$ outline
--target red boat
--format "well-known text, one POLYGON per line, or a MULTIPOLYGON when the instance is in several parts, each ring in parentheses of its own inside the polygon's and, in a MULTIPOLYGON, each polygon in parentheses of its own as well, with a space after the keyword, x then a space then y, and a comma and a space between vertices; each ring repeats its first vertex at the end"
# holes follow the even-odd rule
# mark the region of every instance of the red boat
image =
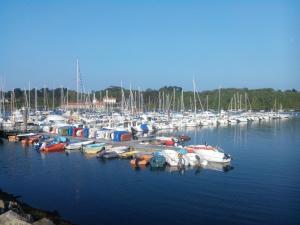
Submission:
POLYGON ((185 135, 179 135, 178 138, 180 141, 184 141, 185 142, 191 140, 191 138, 189 136, 185 135))
POLYGON ((29 144, 29 139, 27 138, 23 139, 22 138, 21 142, 24 146, 25 145, 29 144))
POLYGON ((40 137, 40 135, 36 135, 31 137, 30 137, 28 142, 30 143, 28 144, 34 144, 32 143, 38 142, 38 141, 40 137))
POLYGON ((63 143, 59 143, 55 144, 52 144, 43 148, 43 151, 48 152, 52 152, 63 151, 65 147, 65 144, 63 143))

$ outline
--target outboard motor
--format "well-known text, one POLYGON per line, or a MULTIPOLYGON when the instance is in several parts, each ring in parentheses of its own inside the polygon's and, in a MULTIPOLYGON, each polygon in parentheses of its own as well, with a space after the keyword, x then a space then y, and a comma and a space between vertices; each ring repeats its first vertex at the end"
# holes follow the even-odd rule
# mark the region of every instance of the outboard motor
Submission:
POLYGON ((228 154, 224 153, 224 159, 231 159, 231 156, 228 154))
POLYGON ((131 131, 133 140, 137 140, 138 138, 136 134, 137 134, 137 130, 132 127, 131 126, 131 131))
POLYGON ((196 155, 195 157, 198 163, 199 166, 201 163, 201 161, 200 156, 196 155))
POLYGON ((179 158, 178 167, 181 168, 185 166, 185 160, 182 155, 182 154, 179 153, 178 156, 179 158))

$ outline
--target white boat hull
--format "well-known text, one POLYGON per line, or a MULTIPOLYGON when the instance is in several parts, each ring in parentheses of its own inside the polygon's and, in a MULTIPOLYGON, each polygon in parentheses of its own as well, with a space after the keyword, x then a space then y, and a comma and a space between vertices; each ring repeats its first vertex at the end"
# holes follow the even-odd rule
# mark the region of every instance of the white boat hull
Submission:
POLYGON ((227 163, 231 161, 231 157, 230 157, 226 155, 222 152, 219 151, 215 149, 214 150, 198 149, 193 151, 199 156, 201 160, 205 160, 209 162, 227 163))
POLYGON ((167 165, 168 163, 171 166, 177 166, 179 165, 179 161, 178 152, 174 151, 176 150, 172 150, 166 149, 168 150, 163 150, 161 154, 166 158, 167 165))

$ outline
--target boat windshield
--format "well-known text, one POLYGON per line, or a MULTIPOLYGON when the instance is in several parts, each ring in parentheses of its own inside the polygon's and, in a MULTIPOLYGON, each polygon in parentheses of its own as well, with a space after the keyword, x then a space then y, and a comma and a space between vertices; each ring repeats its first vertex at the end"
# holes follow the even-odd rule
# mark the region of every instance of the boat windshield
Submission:
POLYGON ((218 150, 220 152, 224 153, 224 149, 220 148, 222 147, 217 146, 215 147, 217 151, 218 150))

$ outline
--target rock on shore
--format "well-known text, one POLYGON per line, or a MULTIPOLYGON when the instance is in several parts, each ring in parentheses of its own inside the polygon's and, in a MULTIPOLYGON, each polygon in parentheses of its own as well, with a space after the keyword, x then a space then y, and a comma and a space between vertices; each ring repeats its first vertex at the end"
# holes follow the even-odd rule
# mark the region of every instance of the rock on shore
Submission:
POLYGON ((39 209, 34 208, 18 200, 16 197, 0 190, 0 225, 10 225, 14 224, 23 225, 75 225, 63 219, 59 216, 57 211, 52 212, 46 211, 39 209))

